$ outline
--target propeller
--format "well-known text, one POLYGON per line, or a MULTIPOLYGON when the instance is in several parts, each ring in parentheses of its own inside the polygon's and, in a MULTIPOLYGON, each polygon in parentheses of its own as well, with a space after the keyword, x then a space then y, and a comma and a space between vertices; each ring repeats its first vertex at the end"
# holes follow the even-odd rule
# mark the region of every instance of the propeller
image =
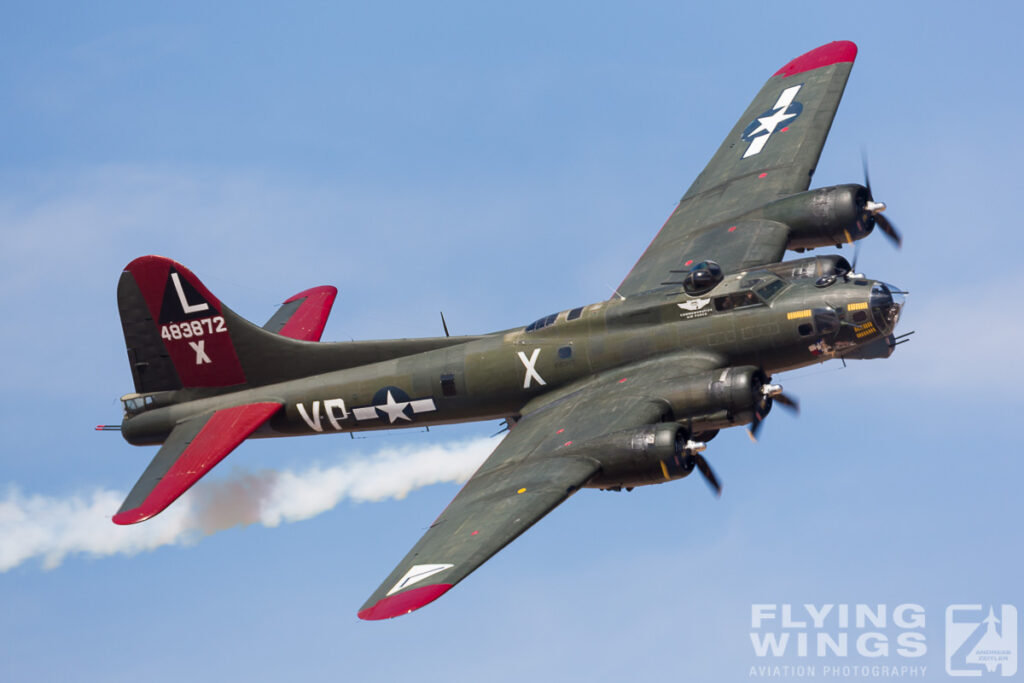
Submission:
POLYGON ((783 406, 795 414, 799 415, 799 404, 797 400, 783 393, 782 385, 774 385, 766 381, 760 388, 761 396, 754 408, 754 418, 748 430, 751 440, 756 442, 758 433, 765 418, 771 410, 772 405, 776 402, 783 406))
POLYGON ((889 220, 882 213, 887 208, 885 203, 874 201, 869 175, 867 158, 866 154, 862 156, 862 160, 867 198, 864 208, 869 225, 877 225, 898 249, 902 244, 902 238, 899 232, 889 220))
POLYGON ((697 453, 694 457, 696 466, 708 484, 713 490, 717 496, 721 496, 722 488, 712 469, 704 457, 697 453))
POLYGON ((713 470, 701 453, 706 448, 706 444, 702 442, 688 441, 685 447, 687 465, 691 468, 696 467, 714 492, 717 497, 721 495, 722 487, 713 470))

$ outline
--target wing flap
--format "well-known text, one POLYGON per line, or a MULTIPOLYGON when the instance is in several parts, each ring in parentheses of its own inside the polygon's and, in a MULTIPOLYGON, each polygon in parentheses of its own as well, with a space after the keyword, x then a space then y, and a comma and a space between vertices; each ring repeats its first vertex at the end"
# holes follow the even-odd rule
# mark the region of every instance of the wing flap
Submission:
POLYGON ((163 511, 280 409, 282 404, 274 402, 250 404, 219 410, 207 417, 194 418, 180 424, 174 429, 131 491, 113 519, 114 523, 124 525, 137 523, 150 518, 163 511))
POLYGON ((262 328, 284 336, 303 341, 319 341, 321 337, 337 294, 337 289, 332 286, 319 286, 301 292, 287 299, 262 328))

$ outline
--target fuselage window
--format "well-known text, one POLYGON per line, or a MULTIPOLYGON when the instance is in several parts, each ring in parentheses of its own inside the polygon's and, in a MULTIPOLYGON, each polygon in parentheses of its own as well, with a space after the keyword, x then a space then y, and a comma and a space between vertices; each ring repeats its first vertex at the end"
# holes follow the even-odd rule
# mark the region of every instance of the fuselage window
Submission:
POLYGON ((125 399, 122 399, 125 413, 129 415, 134 415, 142 412, 152 407, 154 403, 154 399, 153 396, 147 396, 143 397, 137 397, 125 399))
POLYGON ((812 334, 813 329, 811 325, 807 323, 803 323, 798 326, 798 331, 800 335, 805 336, 812 334))
POLYGON ((834 310, 830 308, 817 308, 813 310, 813 317, 815 325, 820 335, 829 335, 839 331, 840 323, 838 316, 834 310))
POLYGON ((580 318, 582 314, 583 307, 579 307, 571 310, 569 312, 566 319, 567 321, 571 321, 580 318))
POLYGON ((558 357, 561 359, 568 359, 572 357, 572 346, 563 346, 558 349, 558 357))
POLYGON ((454 375, 450 374, 442 374, 440 378, 441 381, 442 393, 445 397, 455 396, 457 393, 455 382, 454 375))
POLYGON ((548 326, 554 323, 558 314, 556 313, 539 319, 528 325, 525 329, 526 332, 530 332, 538 330, 548 326))

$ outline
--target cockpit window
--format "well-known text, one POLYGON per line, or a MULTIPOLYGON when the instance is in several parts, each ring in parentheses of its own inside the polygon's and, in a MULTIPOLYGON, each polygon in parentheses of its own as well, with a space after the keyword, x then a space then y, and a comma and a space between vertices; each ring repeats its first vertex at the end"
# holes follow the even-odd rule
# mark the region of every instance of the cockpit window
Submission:
POLYGON ((758 295, 765 301, 770 301, 781 289, 785 287, 785 283, 781 280, 775 280, 763 286, 756 290, 758 295))
POLYGON ((760 297, 752 291, 741 291, 729 295, 718 297, 714 300, 715 309, 718 311, 723 311, 732 309, 760 305, 764 304, 760 297))
POLYGON ((530 332, 538 330, 548 326, 554 323, 558 314, 556 313, 539 319, 528 325, 525 329, 526 332, 530 332))

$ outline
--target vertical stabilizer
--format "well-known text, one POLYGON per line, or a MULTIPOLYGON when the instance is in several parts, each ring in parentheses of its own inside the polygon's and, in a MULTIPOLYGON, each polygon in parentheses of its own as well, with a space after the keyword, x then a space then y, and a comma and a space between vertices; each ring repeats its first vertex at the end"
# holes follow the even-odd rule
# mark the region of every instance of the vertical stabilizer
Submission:
POLYGON ((123 272, 118 285, 118 302, 135 388, 140 393, 198 387, 225 387, 246 384, 246 378, 233 344, 221 302, 184 266, 164 257, 144 256, 132 261, 123 272))

